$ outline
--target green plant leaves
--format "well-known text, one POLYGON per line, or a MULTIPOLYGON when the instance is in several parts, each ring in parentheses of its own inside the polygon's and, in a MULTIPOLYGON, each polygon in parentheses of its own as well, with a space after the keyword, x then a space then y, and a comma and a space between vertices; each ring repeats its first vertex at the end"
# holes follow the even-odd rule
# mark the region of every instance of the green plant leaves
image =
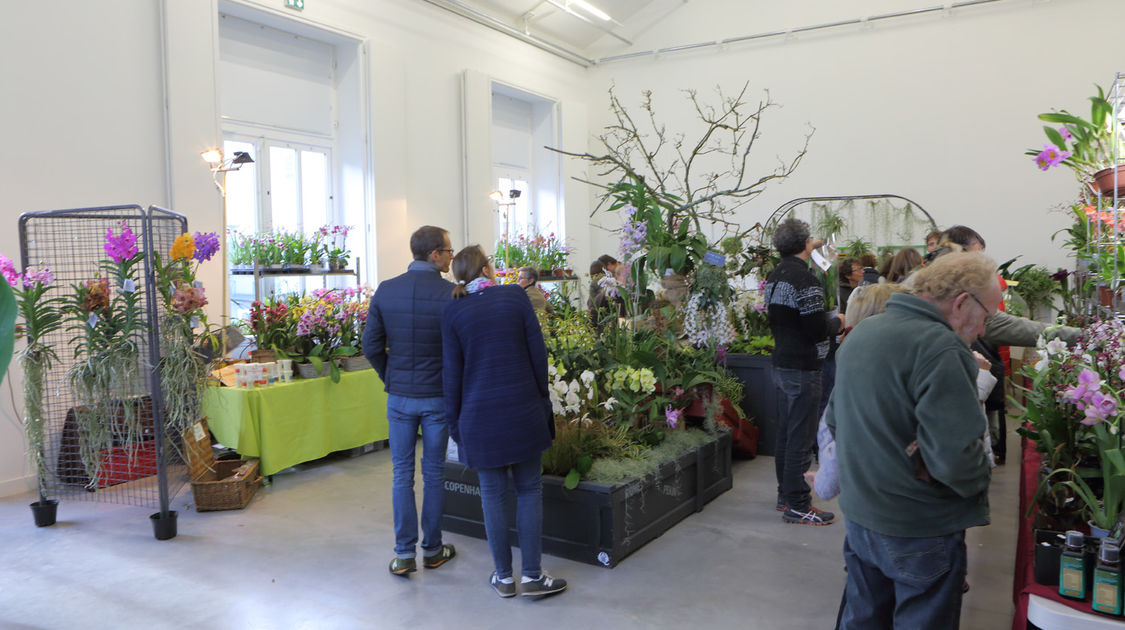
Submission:
POLYGON ((580 480, 581 474, 577 469, 571 469, 566 476, 564 482, 564 487, 572 490, 576 488, 580 480))
POLYGON ((583 455, 578 458, 576 465, 576 469, 580 475, 584 475, 588 473, 592 467, 593 463, 593 458, 589 455, 583 455))
POLYGON ((0 379, 2 379, 7 370, 14 349, 15 331, 15 324, 17 307, 15 297, 7 282, 0 282, 0 321, 0 379))

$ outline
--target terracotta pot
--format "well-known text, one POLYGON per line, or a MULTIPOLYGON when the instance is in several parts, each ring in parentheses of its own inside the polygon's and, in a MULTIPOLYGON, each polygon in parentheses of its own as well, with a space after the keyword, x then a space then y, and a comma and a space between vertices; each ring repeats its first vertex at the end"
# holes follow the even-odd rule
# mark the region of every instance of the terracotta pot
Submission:
POLYGON ((1101 306, 1113 307, 1114 293, 1108 286, 1098 286, 1098 290, 1099 302, 1101 306))
POLYGON ((1120 166, 1103 169, 1094 174, 1094 186, 1102 196, 1125 198, 1125 165, 1118 165, 1120 166), (1115 192, 1115 182, 1116 184, 1116 195, 1115 192))

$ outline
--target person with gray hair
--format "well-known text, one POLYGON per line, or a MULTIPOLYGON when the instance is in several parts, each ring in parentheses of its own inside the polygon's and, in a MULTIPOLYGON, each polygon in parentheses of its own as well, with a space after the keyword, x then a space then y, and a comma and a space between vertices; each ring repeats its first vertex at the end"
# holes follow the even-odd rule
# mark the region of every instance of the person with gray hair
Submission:
POLYGON ((530 266, 525 266, 518 269, 517 283, 524 289, 530 300, 534 310, 546 312, 549 316, 554 314, 553 306, 546 300, 546 296, 543 290, 537 284, 539 277, 538 270, 530 266))
POLYGON ((978 399, 976 380, 980 368, 969 347, 996 312, 1002 298, 994 261, 979 253, 953 253, 940 257, 912 275, 914 294, 892 294, 883 315, 864 320, 853 329, 837 354, 838 382, 826 412, 826 423, 835 440, 840 474, 840 506, 847 515, 844 554, 848 575, 839 627, 847 630, 892 627, 930 629, 958 628, 966 568, 965 528, 989 524, 988 493, 991 472, 980 429, 986 420, 978 399))
POLYGON ((814 446, 822 384, 821 368, 829 349, 829 337, 837 335, 843 327, 844 315, 832 316, 825 312, 824 289, 808 265, 816 242, 810 235, 808 223, 790 217, 779 224, 773 235, 773 243, 782 259, 766 280, 763 292, 775 345, 772 356, 774 384, 778 392, 780 410, 775 449, 775 471, 778 483, 776 508, 786 523, 814 525, 826 525, 833 522, 835 515, 811 506, 811 489, 803 477, 811 463, 811 454, 814 446))

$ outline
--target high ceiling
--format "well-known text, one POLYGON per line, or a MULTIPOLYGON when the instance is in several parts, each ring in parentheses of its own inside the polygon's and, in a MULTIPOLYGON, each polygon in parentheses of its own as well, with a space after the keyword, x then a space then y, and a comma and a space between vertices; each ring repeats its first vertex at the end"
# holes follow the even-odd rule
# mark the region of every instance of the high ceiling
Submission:
POLYGON ((610 16, 610 20, 599 19, 583 8, 579 0, 454 0, 534 36, 553 42, 580 54, 587 54, 596 49, 601 55, 625 50, 635 38, 685 4, 687 0, 585 0, 610 16))

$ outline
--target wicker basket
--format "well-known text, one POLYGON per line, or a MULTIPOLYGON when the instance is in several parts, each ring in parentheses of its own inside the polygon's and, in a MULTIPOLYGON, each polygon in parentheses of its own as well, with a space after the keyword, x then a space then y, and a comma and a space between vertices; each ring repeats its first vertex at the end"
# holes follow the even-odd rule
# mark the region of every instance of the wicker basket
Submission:
POLYGON ((211 452, 211 444, 205 418, 185 431, 184 440, 196 510, 200 512, 236 509, 242 509, 247 505, 261 484, 262 478, 259 474, 259 460, 255 458, 236 460, 215 460, 211 452))

